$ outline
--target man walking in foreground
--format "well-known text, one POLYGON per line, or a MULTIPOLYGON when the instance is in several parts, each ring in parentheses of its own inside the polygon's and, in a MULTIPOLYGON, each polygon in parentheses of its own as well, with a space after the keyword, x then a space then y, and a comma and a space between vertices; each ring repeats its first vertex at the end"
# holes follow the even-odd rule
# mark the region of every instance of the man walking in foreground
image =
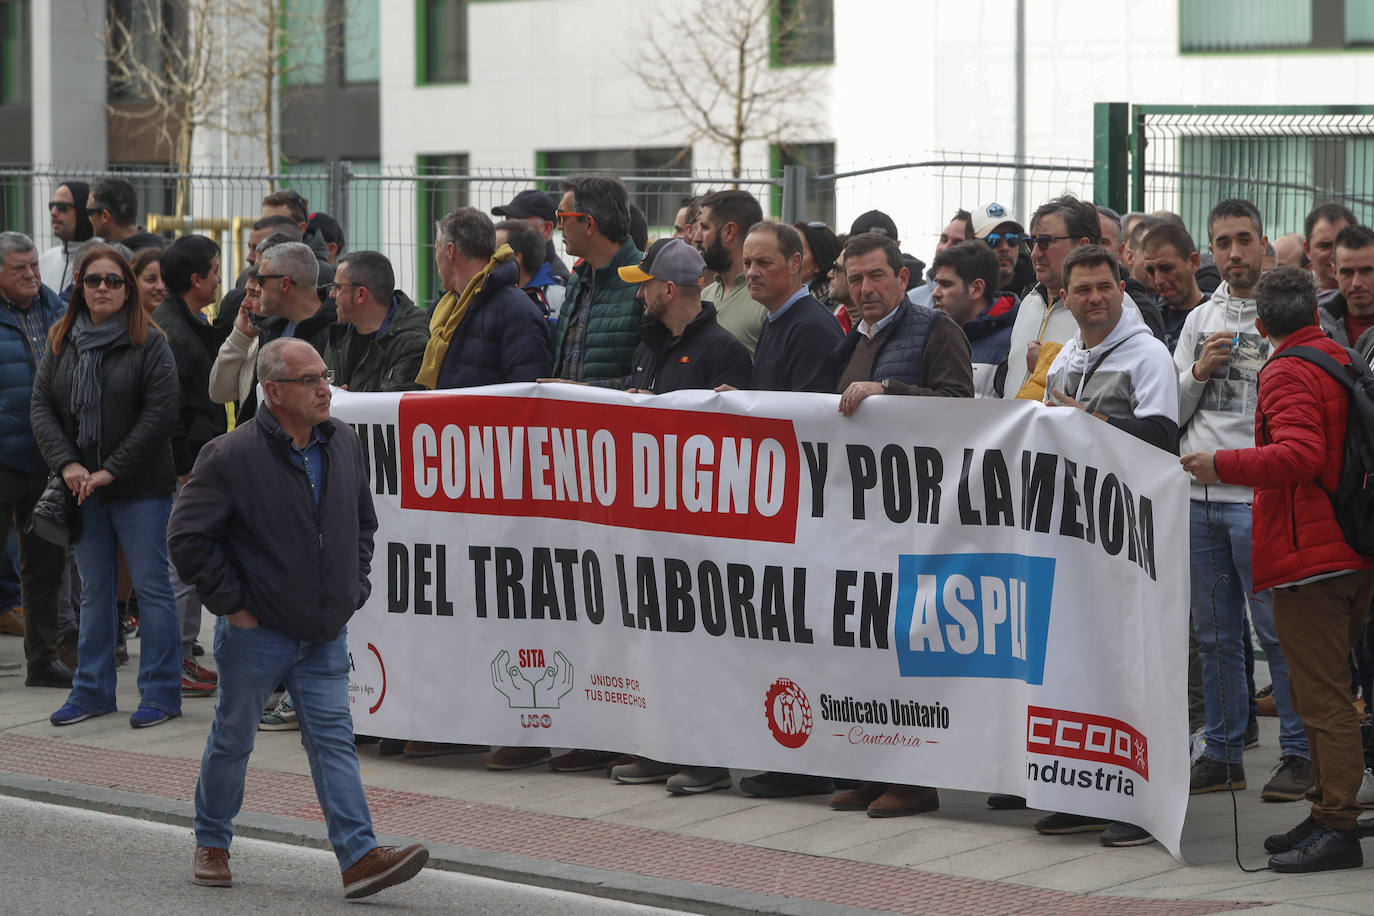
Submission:
POLYGON ((176 503, 168 528, 172 559, 183 579, 195 585, 205 605, 216 615, 215 655, 220 675, 220 696, 204 753, 196 795, 194 883, 205 886, 230 887, 229 847, 244 794, 246 771, 261 713, 276 684, 284 682, 296 704, 301 732, 330 840, 341 867, 346 898, 364 897, 415 876, 427 862, 428 850, 417 844, 401 849, 377 845, 359 771, 348 699, 347 621, 370 595, 369 575, 376 521, 359 441, 349 426, 330 419, 331 375, 313 346, 296 338, 280 338, 262 347, 257 370, 266 398, 252 420, 206 445, 176 503))

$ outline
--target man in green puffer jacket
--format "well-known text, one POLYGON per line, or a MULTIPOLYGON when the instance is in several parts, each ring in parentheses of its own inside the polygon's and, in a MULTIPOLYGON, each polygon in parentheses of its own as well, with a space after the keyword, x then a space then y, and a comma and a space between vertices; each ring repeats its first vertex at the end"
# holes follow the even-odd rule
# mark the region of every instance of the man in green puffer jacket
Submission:
POLYGON ((567 179, 556 217, 568 253, 580 259, 570 280, 556 330, 554 376, 568 381, 597 382, 625 377, 631 372, 633 356, 639 342, 638 329, 642 314, 637 285, 620 279, 618 268, 638 264, 643 255, 628 237, 629 215, 627 190, 621 180, 609 175, 587 175, 567 179))

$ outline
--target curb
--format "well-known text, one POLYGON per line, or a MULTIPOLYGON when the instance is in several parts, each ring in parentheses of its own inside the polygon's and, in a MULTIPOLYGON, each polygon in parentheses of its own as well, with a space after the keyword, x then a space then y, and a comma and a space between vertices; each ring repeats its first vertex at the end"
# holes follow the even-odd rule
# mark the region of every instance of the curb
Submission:
MULTIPOLYGON (((884 912, 769 895, 717 886, 650 877, 628 872, 596 868, 426 841, 431 854, 427 867, 642 905, 720 916, 748 916, 759 912, 789 916, 855 916, 884 912)), ((189 828, 193 822, 192 803, 118 790, 0 771, 0 794, 189 828)), ((235 835, 326 850, 330 849, 325 824, 252 812, 241 812, 234 823, 235 835)), ((379 843, 410 842, 420 838, 378 834, 379 843)))

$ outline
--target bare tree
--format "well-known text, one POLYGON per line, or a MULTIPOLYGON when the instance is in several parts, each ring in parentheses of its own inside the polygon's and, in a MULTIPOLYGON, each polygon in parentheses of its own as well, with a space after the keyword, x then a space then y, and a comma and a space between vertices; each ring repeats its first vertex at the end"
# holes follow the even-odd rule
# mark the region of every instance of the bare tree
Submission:
MULTIPOLYGON (((319 3, 318 15, 285 24, 280 0, 124 0, 111 6, 104 35, 113 101, 109 107, 114 115, 148 121, 167 153, 169 164, 183 174, 189 171, 195 135, 203 129, 216 129, 235 137, 250 137, 260 142, 264 166, 270 174, 278 163, 277 115, 282 84, 342 53, 343 18, 347 16, 348 3, 319 3)), ((188 191, 183 180, 177 187, 176 214, 184 216, 188 191)))
POLYGON ((779 0, 701 0, 684 6, 671 21, 652 27, 640 58, 629 67, 655 98, 655 109, 678 118, 689 133, 689 144, 704 140, 729 150, 733 178, 741 175, 743 145, 754 140, 783 144, 820 129, 823 123, 813 113, 817 104, 815 71, 809 68, 778 67, 821 25, 802 3, 784 3, 779 0))

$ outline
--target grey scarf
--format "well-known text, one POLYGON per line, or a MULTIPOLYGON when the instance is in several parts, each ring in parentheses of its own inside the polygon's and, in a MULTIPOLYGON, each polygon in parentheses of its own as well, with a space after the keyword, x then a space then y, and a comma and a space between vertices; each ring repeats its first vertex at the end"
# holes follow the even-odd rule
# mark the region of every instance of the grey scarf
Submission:
POLYGON ((70 341, 77 349, 77 362, 74 370, 71 408, 77 419, 77 445, 80 450, 99 445, 101 422, 101 400, 102 394, 101 377, 103 357, 108 348, 121 340, 128 342, 127 318, 122 312, 98 325, 92 322, 89 312, 83 311, 76 316, 70 334, 70 341))

